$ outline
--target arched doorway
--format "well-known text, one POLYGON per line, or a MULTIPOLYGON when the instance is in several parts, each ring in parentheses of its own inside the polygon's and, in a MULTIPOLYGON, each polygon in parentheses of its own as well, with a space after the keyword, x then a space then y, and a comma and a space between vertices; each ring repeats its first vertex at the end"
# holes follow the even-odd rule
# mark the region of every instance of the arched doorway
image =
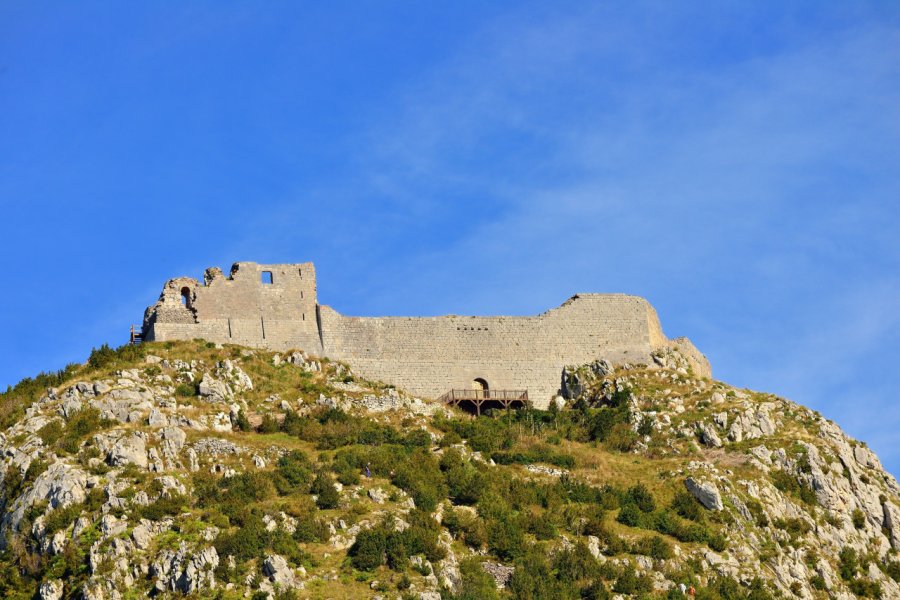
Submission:
POLYGON ((479 397, 488 398, 490 393, 489 390, 489 384, 485 379, 481 378, 477 378, 473 380, 472 385, 473 388, 476 392, 476 397, 481 396, 479 397))

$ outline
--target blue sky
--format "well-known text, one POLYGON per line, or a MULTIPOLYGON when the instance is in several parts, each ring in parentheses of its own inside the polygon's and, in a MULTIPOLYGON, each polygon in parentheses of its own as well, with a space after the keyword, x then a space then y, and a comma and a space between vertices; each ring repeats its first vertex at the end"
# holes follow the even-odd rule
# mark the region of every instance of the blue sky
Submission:
POLYGON ((556 305, 575 292, 625 292, 645 296, 655 305, 669 336, 688 335, 709 357, 717 377, 736 385, 775 392, 820 410, 873 447, 894 473, 900 472, 900 37, 898 3, 776 2, 440 3, 382 2, 311 3, 0 3, 0 190, 4 292, 0 297, 0 385, 86 357, 92 346, 121 343, 168 278, 234 262, 317 262, 320 301, 348 314, 533 314, 556 305))

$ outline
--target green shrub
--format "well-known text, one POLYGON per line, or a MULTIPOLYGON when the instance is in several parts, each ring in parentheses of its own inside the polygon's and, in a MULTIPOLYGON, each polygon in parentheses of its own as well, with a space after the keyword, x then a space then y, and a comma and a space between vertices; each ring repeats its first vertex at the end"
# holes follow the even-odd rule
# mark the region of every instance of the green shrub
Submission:
POLYGON ((604 554, 612 556, 622 553, 626 550, 626 543, 621 537, 611 531, 604 522, 601 514, 589 519, 584 528, 584 534, 598 537, 604 554))
POLYGON ((515 563, 516 568, 509 581, 508 588, 514 598, 541 600, 562 600, 571 598, 571 591, 566 584, 559 581, 554 575, 548 562, 546 554, 537 548, 533 548, 515 563))
POLYGON ((727 538, 721 533, 711 533, 706 540, 707 545, 713 550, 717 552, 722 552, 728 549, 727 538))
POLYGON ((380 528, 375 528, 364 530, 359 533, 354 543, 348 551, 353 567, 359 570, 366 571, 373 570, 386 563, 386 551, 387 537, 385 531, 380 528))
POLYGON ((664 560, 672 558, 675 555, 671 544, 659 536, 652 536, 639 539, 632 547, 632 552, 636 554, 640 554, 649 556, 655 559, 664 560))
POLYGON ((439 465, 443 472, 448 492, 448 497, 457 504, 475 504, 480 498, 486 486, 485 476, 468 461, 464 461, 458 451, 450 450, 443 455, 439 465))
POLYGON ((619 576, 616 580, 613 586, 613 591, 618 593, 627 594, 646 593, 652 591, 652 581, 648 575, 644 575, 638 576, 633 565, 627 564, 624 568, 619 576))
POLYGON ((244 472, 229 478, 213 479, 206 479, 195 476, 195 492, 198 506, 206 506, 212 504, 218 504, 222 512, 231 519, 240 521, 245 518, 246 513, 253 504, 267 500, 276 495, 276 489, 270 474, 265 472, 244 472))
POLYGON ((861 509, 857 508, 852 511, 851 517, 853 525, 857 529, 862 529, 865 524, 865 514, 861 509))
POLYGON ((597 577, 598 564, 585 543, 580 540, 577 544, 558 553, 553 561, 553 565, 557 578, 570 584, 584 580, 593 579, 597 577))
POLYGON ((499 596, 493 578, 485 572, 480 561, 476 557, 463 560, 460 564, 460 583, 456 592, 452 597, 453 600, 498 600, 499 596))
POLYGON ((593 411, 589 427, 589 439, 602 442, 606 442, 616 425, 627 424, 628 418, 628 414, 627 409, 608 407, 602 407, 593 411))
POLYGON ((644 516, 635 504, 626 504, 620 511, 617 517, 617 521, 625 525, 632 527, 642 527, 644 516))
POLYGON ((0 393, 0 429, 5 429, 9 427, 23 415, 26 407, 30 405, 46 393, 47 389, 59 387, 82 370, 81 365, 72 363, 68 365, 63 369, 53 372, 42 372, 33 378, 24 378, 14 386, 8 386, 5 392, 0 393))
POLYGON ((417 507, 427 511, 433 511, 441 500, 447 497, 447 487, 438 463, 432 454, 424 449, 416 449, 409 457, 397 465, 391 482, 411 495, 417 507))
POLYGON ((771 477, 773 485, 782 492, 789 494, 799 499, 805 503, 811 506, 817 505, 818 502, 814 490, 805 484, 798 478, 782 470, 771 472, 771 477))
POLYGON ((341 497, 329 475, 323 471, 319 471, 314 479, 309 492, 316 495, 316 503, 319 508, 324 510, 338 508, 341 497))
POLYGON ((186 382, 180 382, 175 388, 175 395, 179 397, 184 397, 184 398, 196 396, 198 392, 197 384, 186 382))
MULTIPOLYGON (((606 586, 600 579, 594 581, 586 587, 581 590, 581 596, 582 600, 608 600, 612 597, 606 586)), ((678 600, 682 600, 680 597, 678 600)))
POLYGON ((883 569, 886 575, 887 575, 895 581, 900 582, 900 562, 892 559, 888 559, 884 564, 883 569))
POLYGON ((273 482, 279 494, 284 495, 308 490, 312 479, 311 463, 304 453, 298 450, 292 450, 278 459, 273 478, 273 482))
POLYGON ((696 599, 701 600, 774 600, 774 596, 766 588, 764 583, 758 578, 751 581, 749 585, 744 585, 731 577, 723 576, 716 576, 708 581, 706 586, 698 586, 696 599))
POLYGON ((612 427, 606 436, 605 443, 608 448, 621 452, 631 452, 636 447, 639 440, 639 436, 631 427, 628 423, 618 423, 612 427))
POLYGON ((263 418, 258 428, 258 432, 262 434, 268 434, 275 433, 280 431, 280 425, 277 419, 270 413, 266 413, 263 418))
POLYGON ((295 540, 302 543, 323 542, 327 541, 330 536, 327 523, 323 520, 315 517, 312 511, 301 514, 295 514, 297 521, 297 525, 293 535, 295 540))
POLYGON ((75 521, 80 515, 85 506, 77 503, 63 508, 57 508, 46 513, 44 523, 45 535, 50 536, 58 531, 65 529, 75 521))
POLYGON ((468 442, 470 447, 477 451, 489 453, 498 450, 511 448, 517 438, 517 432, 512 426, 511 422, 505 419, 496 419, 483 416, 475 419, 454 419, 448 420, 442 417, 436 417, 433 422, 434 426, 444 432, 453 431, 468 442))
POLYGON ((518 522, 510 514, 509 518, 490 520, 487 525, 487 539, 489 550, 500 559, 507 560, 515 559, 522 554, 525 541, 522 529, 518 522))
POLYGON ((881 585, 879 583, 866 578, 858 577, 849 582, 849 588, 856 596, 866 598, 882 598, 883 592, 881 585))
POLYGON ((465 511, 451 508, 444 513, 443 524, 450 533, 472 548, 479 549, 487 543, 486 533, 483 522, 477 516, 465 511))
POLYGON ((65 428, 63 436, 57 441, 56 445, 61 450, 73 454, 77 453, 81 442, 84 438, 112 424, 107 420, 102 419, 100 411, 94 408, 84 408, 73 415, 68 421, 65 428))
POLYGON ((788 518, 784 519, 776 519, 773 524, 778 529, 786 531, 793 540, 807 534, 812 530, 812 526, 805 520, 800 518, 788 518))
POLYGON ((233 531, 220 534, 215 540, 214 545, 220 556, 232 555, 239 562, 262 557, 271 544, 272 538, 271 532, 267 531, 260 515, 253 513, 246 518, 240 527, 233 531))
POLYGON ((97 348, 93 348, 88 360, 88 366, 92 369, 102 369, 117 363, 133 363, 143 359, 146 353, 143 345, 135 345, 129 344, 123 345, 115 349, 110 348, 106 343, 97 348))
POLYGON ((168 516, 174 516, 179 514, 185 510, 189 505, 189 499, 182 495, 172 495, 170 496, 162 496, 153 502, 145 506, 140 507, 137 512, 140 518, 145 518, 154 521, 159 521, 168 516))
POLYGON ((68 421, 66 428, 66 434, 70 436, 79 437, 84 437, 92 434, 104 427, 112 425, 112 421, 102 418, 100 411, 95 408, 84 408, 73 415, 68 421))
POLYGON ((671 509, 680 516, 693 521, 700 522, 704 521, 704 516, 702 506, 694 496, 685 490, 679 490, 675 495, 670 505, 671 509))
POLYGON ((753 498, 748 498, 745 503, 745 504, 753 517, 757 526, 761 528, 766 528, 769 524, 769 520, 760 502, 753 498))
POLYGON ((642 437, 653 435, 654 430, 653 423, 654 425, 654 420, 648 417, 643 417, 638 425, 637 434, 642 437))
POLYGON ((59 420, 54 419, 43 426, 37 431, 37 435, 43 442, 45 446, 51 446, 54 444, 63 436, 64 432, 62 424, 59 420))
POLYGON ((402 438, 401 444, 408 448, 430 448, 432 445, 432 441, 430 433, 426 430, 422 429, 413 429, 402 438))
POLYGON ((247 416, 243 410, 239 410, 236 416, 234 425, 239 431, 248 432, 253 430, 252 426, 247 416))
POLYGON ((839 554, 839 572, 843 580, 849 582, 855 577, 859 567, 859 558, 856 551, 850 547, 844 547, 839 554))
POLYGON ((412 584, 407 574, 404 573, 397 582, 396 586, 399 591, 404 591, 409 589, 412 584))
POLYGON ((548 513, 532 515, 527 524, 527 530, 539 540, 547 540, 554 539, 557 535, 557 530, 548 513))
POLYGON ((653 497, 649 490, 642 484, 638 484, 628 489, 627 500, 633 503, 643 512, 648 513, 652 512, 657 508, 653 497))

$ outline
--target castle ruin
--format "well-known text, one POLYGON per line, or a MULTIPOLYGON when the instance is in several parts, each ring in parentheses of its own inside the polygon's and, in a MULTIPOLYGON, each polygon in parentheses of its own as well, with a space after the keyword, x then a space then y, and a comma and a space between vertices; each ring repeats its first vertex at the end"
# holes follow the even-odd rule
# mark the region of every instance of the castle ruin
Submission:
POLYGON ((687 338, 668 339, 663 333, 655 309, 643 298, 621 294, 576 294, 560 306, 536 316, 349 317, 318 303, 315 270, 313 263, 263 265, 251 262, 238 262, 227 277, 219 268, 206 269, 203 284, 194 278, 180 277, 167 281, 158 302, 146 309, 141 334, 145 341, 186 340, 197 339, 277 350, 302 349, 308 353, 344 361, 365 378, 387 382, 421 397, 436 398, 453 388, 526 389, 533 405, 544 409, 559 391, 563 367, 603 358, 615 363, 652 363, 652 352, 669 347, 682 352, 698 375, 710 376, 709 363, 687 338))

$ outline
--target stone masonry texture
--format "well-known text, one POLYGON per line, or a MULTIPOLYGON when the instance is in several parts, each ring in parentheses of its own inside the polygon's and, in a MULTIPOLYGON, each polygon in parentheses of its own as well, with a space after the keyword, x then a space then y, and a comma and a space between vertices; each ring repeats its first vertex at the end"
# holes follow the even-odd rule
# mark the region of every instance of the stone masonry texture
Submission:
POLYGON ((234 264, 227 278, 219 268, 206 269, 203 283, 185 276, 167 281, 158 301, 145 311, 142 334, 147 341, 198 339, 276 350, 302 349, 308 353, 348 362, 359 375, 394 385, 418 396, 436 398, 450 389, 471 388, 476 378, 486 381, 491 389, 527 389, 533 405, 544 409, 559 391, 563 367, 604 358, 614 363, 652 363, 651 352, 668 347, 681 351, 699 375, 711 376, 708 360, 685 338, 667 339, 662 330, 655 309, 643 298, 621 294, 577 294, 558 307, 536 316, 518 317, 499 316, 487 317, 450 316, 430 317, 347 317, 317 301, 315 268, 312 263, 262 265, 248 261, 234 264))

